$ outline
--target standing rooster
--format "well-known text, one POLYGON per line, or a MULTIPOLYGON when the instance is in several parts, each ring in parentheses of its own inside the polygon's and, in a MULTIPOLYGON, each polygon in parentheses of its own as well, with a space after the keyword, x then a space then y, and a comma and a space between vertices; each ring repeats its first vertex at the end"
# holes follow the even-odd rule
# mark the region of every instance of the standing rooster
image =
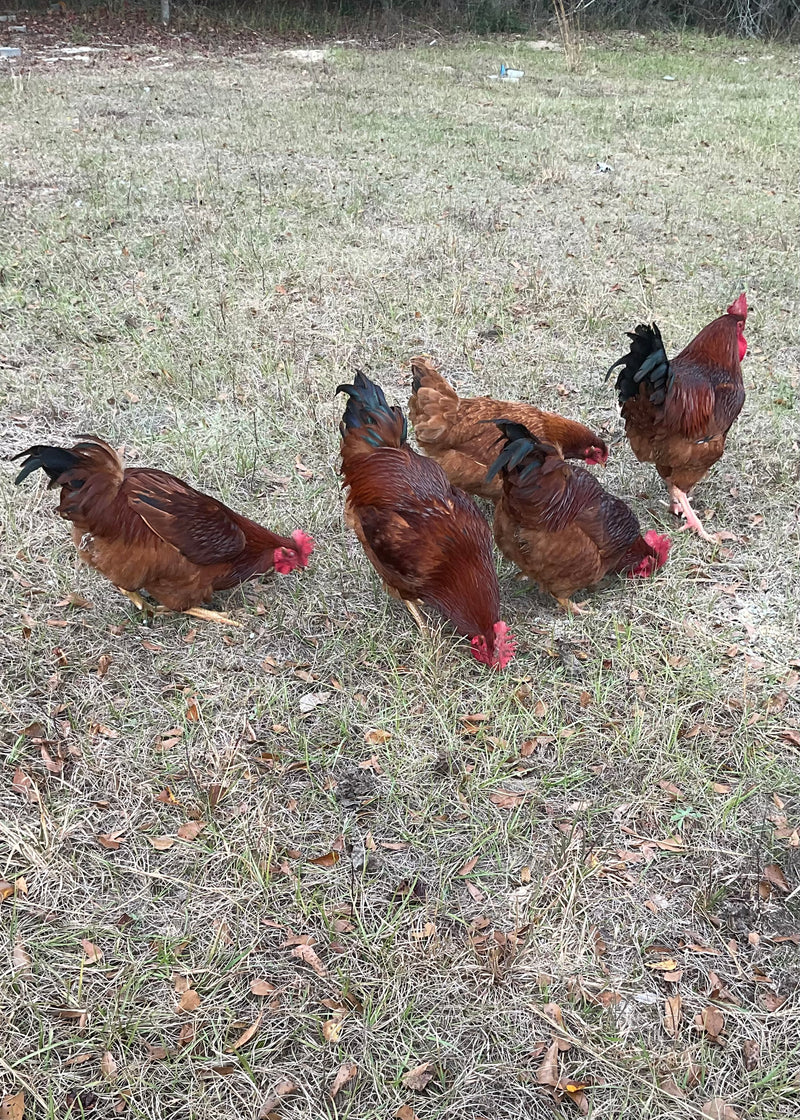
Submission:
POLYGON ((401 408, 389 406, 381 389, 360 372, 352 385, 341 385, 336 389, 350 395, 341 424, 341 470, 347 491, 345 521, 353 529, 390 595, 403 600, 424 633, 424 624, 416 605, 420 601, 440 611, 460 634, 470 638, 474 657, 486 665, 503 668, 514 655, 515 643, 499 616, 499 591, 489 527, 469 497, 451 486, 439 464, 418 454, 407 444, 407 426, 401 408))
POLYGON ((61 486, 59 515, 73 524, 73 539, 83 560, 107 578, 142 610, 146 606, 137 592, 142 588, 166 608, 219 622, 230 622, 224 615, 197 607, 216 591, 228 589, 254 577, 274 571, 284 574, 307 565, 314 541, 304 533, 295 530, 291 538, 279 536, 169 474, 156 469, 124 468, 119 456, 109 444, 95 437, 84 436, 70 449, 37 445, 14 457, 26 459, 15 481, 19 484, 34 471, 41 468, 49 478, 49 488, 61 486))
POLYGON ((412 358, 412 392, 408 405, 415 436, 422 451, 440 463, 451 483, 472 494, 496 501, 502 490, 500 478, 487 479, 487 472, 497 453, 497 434, 491 421, 506 419, 525 426, 539 438, 556 447, 565 458, 581 459, 588 464, 606 464, 608 449, 604 441, 583 424, 525 403, 501 401, 487 397, 461 398, 426 357, 412 358))
POLYGON ((671 542, 651 531, 642 536, 637 518, 624 501, 608 493, 588 470, 566 463, 556 448, 541 441, 520 424, 500 420, 495 422, 506 442, 490 471, 490 477, 500 476, 503 492, 495 507, 494 532, 499 549, 529 577, 554 596, 565 610, 584 613, 569 600, 577 590, 594 586, 609 572, 648 577, 665 563, 671 542))
POLYGON ((658 326, 640 324, 628 337, 633 341, 629 352, 611 367, 607 375, 621 366, 616 382, 626 432, 637 459, 654 463, 670 492, 672 513, 685 515, 684 529, 691 529, 710 542, 720 539, 707 533, 689 502, 689 492, 723 454, 727 434, 743 407, 745 396, 740 363, 747 351, 744 328, 749 310, 744 292, 729 307, 726 314, 709 323, 675 358, 667 359, 658 326))

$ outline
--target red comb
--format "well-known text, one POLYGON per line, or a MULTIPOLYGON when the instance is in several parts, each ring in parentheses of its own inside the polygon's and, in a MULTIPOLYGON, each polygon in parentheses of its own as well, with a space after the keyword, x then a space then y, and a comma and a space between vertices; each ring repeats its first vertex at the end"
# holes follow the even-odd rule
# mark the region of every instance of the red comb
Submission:
POLYGON ((744 292, 727 308, 727 313, 736 316, 746 319, 748 312, 748 307, 746 295, 744 292))

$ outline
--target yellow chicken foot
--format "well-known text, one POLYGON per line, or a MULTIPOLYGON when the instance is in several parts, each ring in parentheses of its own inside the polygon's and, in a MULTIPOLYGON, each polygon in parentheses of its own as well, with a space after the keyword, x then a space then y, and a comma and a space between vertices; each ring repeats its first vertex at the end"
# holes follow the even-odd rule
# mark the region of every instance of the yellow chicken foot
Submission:
POLYGON ((241 628, 242 624, 230 618, 227 614, 203 608, 196 607, 188 609, 182 613, 189 616, 222 625, 226 625, 241 628))
POLYGON ((695 532, 703 539, 711 543, 719 543, 719 537, 708 533, 697 515, 690 505, 687 494, 672 484, 669 489, 672 502, 671 507, 673 513, 677 514, 682 513, 685 519, 685 524, 677 530, 678 532, 691 531, 695 532))
POLYGON ((592 612, 581 605, 576 604, 568 598, 557 597, 557 601, 567 614, 582 615, 588 615, 592 612))
POLYGON ((414 602, 407 600, 403 600, 406 606, 416 623, 422 635, 426 639, 430 637, 430 632, 420 611, 414 602))
POLYGON ((144 613, 155 613, 154 609, 136 592, 127 590, 119 586, 115 585, 116 589, 124 596, 130 600, 136 608, 144 613))

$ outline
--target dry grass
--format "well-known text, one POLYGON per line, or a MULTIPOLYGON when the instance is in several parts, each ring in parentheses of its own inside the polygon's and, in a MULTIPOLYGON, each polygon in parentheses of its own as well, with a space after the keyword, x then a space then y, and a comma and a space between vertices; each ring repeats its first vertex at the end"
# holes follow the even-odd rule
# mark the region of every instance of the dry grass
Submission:
MULTIPOLYGON (((594 1117, 690 1118, 714 1095, 757 1120, 797 1115, 798 949, 796 894, 758 888, 767 864, 780 864, 794 893, 800 867, 790 833, 800 815, 797 749, 783 733, 798 727, 797 290, 793 66, 790 52, 722 41, 621 38, 587 50, 585 75, 565 74, 563 56, 508 43, 372 53, 341 49, 310 65, 268 49, 244 58, 106 55, 101 62, 54 65, 3 85, 2 443, 6 454, 91 429, 127 446, 130 459, 170 469, 269 524, 312 531, 319 545, 308 572, 219 597, 246 628, 230 633, 177 616, 147 629, 108 584, 75 563, 51 493, 2 483, 3 765, 0 775, 0 878, 28 885, 0 907, 9 970, 0 982, 0 1092, 25 1091, 29 1117, 104 1116, 253 1119, 281 1078, 298 1086, 279 1108, 284 1119, 328 1115, 327 1087, 343 1061, 360 1069, 335 1102, 341 1116, 383 1120, 411 1102, 422 1120, 548 1117, 555 1106, 535 1079, 556 1002, 573 1048, 562 1057, 567 1075, 588 1081, 594 1117), (486 674, 450 632, 423 643, 403 610, 386 598, 340 517, 334 388, 356 364, 370 369, 396 401, 406 398, 408 357, 431 351, 466 390, 532 398, 620 434, 614 396, 601 377, 636 322, 653 317, 676 349, 745 286, 752 302, 746 404, 725 458, 698 492, 698 509, 738 538, 719 553, 684 535, 653 584, 612 583, 592 597, 592 615, 569 621, 502 567, 502 592, 522 649, 509 674, 486 674), (664 1029, 656 945, 680 965, 683 1018, 676 1041, 664 1029), (711 969, 732 992, 723 1047, 705 1041, 692 1020, 709 1002, 711 969), (202 1000, 196 1012, 176 1014, 175 976, 189 977, 202 1000), (438 1072, 423 1094, 404 1088, 402 1073, 429 1060, 438 1072), (485 82, 501 59, 527 72, 518 86, 485 82), (151 842, 193 819, 206 828, 159 851, 151 842), (301 936, 313 940, 323 976, 291 952, 301 936), (340 1003, 346 1012, 338 1042, 321 1033, 340 1003), (489 799, 500 789, 526 795, 510 810, 489 799), (677 1102, 658 1088, 669 1075, 687 1094, 677 1102), (752 1071, 742 1057, 746 1039, 761 1047, 752 1071), (86 962, 81 938, 102 948, 101 962, 86 962), (258 1031, 235 1051, 231 1044, 261 1015, 258 1031), (273 996, 250 993, 256 977, 276 985, 273 996), (102 1077, 103 1053, 114 1055, 116 1077, 102 1077), (308 861, 342 848, 329 868, 308 861), (11 788, 18 767, 34 786, 11 788), (302 698, 328 694, 306 715, 302 698), (92 606, 64 604, 74 591, 92 606)), ((604 478, 651 526, 670 526, 657 478, 618 443, 604 478)))

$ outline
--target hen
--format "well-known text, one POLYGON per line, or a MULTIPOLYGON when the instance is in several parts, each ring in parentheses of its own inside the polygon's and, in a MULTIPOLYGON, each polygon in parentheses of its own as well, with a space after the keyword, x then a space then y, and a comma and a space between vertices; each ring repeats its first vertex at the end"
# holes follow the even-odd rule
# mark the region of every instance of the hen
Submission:
POLYGON ((499 593, 490 528, 468 496, 451 486, 439 464, 416 453, 407 443, 407 425, 400 407, 390 407, 381 389, 360 372, 351 384, 336 388, 350 395, 341 424, 341 472, 348 492, 345 507, 345 521, 353 529, 389 594, 404 601, 423 632, 424 624, 416 605, 420 601, 440 611, 460 634, 470 638, 474 657, 482 663, 502 669, 514 655, 515 643, 504 622, 499 620, 499 593))
POLYGON ((502 489, 499 477, 487 480, 487 472, 497 453, 497 433, 491 421, 506 419, 524 426, 539 438, 556 447, 564 457, 581 459, 590 464, 604 464, 609 456, 606 443, 583 424, 523 403, 500 401, 487 397, 461 398, 426 357, 412 359, 412 392, 408 406, 417 442, 424 453, 439 462, 452 484, 476 495, 495 501, 499 498, 502 489))
POLYGON ((528 576, 556 598, 565 609, 581 612, 568 599, 578 589, 595 586, 608 572, 648 577, 665 563, 671 542, 651 531, 642 536, 637 518, 624 501, 608 493, 588 470, 567 464, 554 446, 546 444, 521 425, 500 419, 496 423, 506 442, 488 474, 501 479, 503 492, 495 507, 494 532, 499 549, 528 576))
POLYGON ((164 471, 142 468, 124 468, 118 453, 102 439, 83 435, 71 449, 43 445, 31 447, 14 458, 26 458, 16 480, 17 485, 36 469, 42 469, 50 480, 47 488, 62 487, 58 513, 73 524, 72 536, 82 559, 112 582, 142 610, 145 606, 137 591, 142 588, 166 608, 220 621, 228 621, 225 616, 196 607, 217 592, 274 570, 282 574, 307 565, 313 546, 312 538, 296 530, 290 539, 273 533, 164 471))
POLYGON ((640 324, 628 336, 632 341, 630 351, 611 367, 606 378, 620 366, 616 384, 626 431, 633 451, 641 462, 653 462, 670 492, 672 513, 685 515, 684 529, 691 529, 708 541, 719 539, 708 534, 689 503, 689 492, 723 454, 727 434, 743 407, 745 396, 740 363, 747 351, 744 328, 749 310, 744 292, 729 307, 726 314, 709 323, 675 358, 667 359, 658 326, 640 324))

